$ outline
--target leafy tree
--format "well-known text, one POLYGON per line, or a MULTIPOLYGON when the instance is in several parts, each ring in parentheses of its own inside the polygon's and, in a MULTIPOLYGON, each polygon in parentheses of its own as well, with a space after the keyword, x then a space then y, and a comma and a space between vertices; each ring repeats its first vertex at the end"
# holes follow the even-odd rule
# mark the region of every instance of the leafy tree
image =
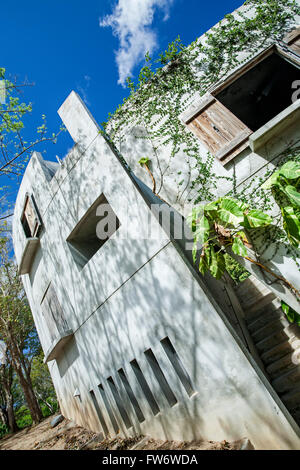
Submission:
POLYGON ((34 357, 32 362, 31 375, 32 384, 34 388, 35 393, 41 405, 44 414, 53 414, 57 409, 58 404, 55 391, 49 371, 48 367, 43 361, 44 356, 41 351, 40 354, 34 357))
POLYGON ((32 112, 32 104, 21 102, 20 97, 20 91, 22 87, 33 85, 25 83, 19 85, 5 78, 5 69, 0 67, 0 161, 0 176, 6 175, 11 176, 20 175, 24 168, 25 163, 36 145, 42 142, 49 141, 55 143, 63 127, 56 133, 48 134, 45 114, 42 117, 42 123, 37 129, 37 135, 35 139, 29 142, 24 139, 22 132, 25 126, 24 119, 32 112))
POLYGON ((216 279, 220 279, 226 270, 226 251, 230 247, 234 254, 248 258, 247 247, 250 247, 245 231, 249 234, 253 230, 259 227, 264 227, 271 224, 273 218, 258 209, 250 210, 248 205, 232 197, 224 197, 203 206, 195 206, 188 218, 190 224, 192 229, 194 238, 193 257, 194 263, 196 262, 200 245, 201 251, 199 262, 199 270, 203 275, 208 270, 216 279))
MULTIPOLYGON (((18 177, 23 173, 26 164, 32 152, 38 144, 49 142, 56 143, 58 136, 64 128, 62 125, 57 133, 50 134, 47 128, 46 117, 42 114, 42 121, 41 125, 37 127, 35 137, 28 141, 24 134, 25 124, 26 120, 32 112, 32 104, 21 101, 23 87, 34 85, 27 83, 18 84, 16 81, 6 79, 6 73, 5 69, 0 67, 0 178, 7 177, 11 179, 18 177)), ((4 185, 7 182, 4 180, 0 189, 0 237, 10 230, 10 225, 6 223, 12 215, 11 203, 8 203, 7 198, 8 187, 4 185)))
POLYGON ((1 259, 0 272, 0 339, 4 341, 7 346, 7 353, 11 364, 17 376, 24 394, 34 424, 39 422, 42 418, 42 412, 39 404, 34 392, 31 377, 31 372, 32 360, 40 351, 40 346, 30 309, 25 294, 23 286, 17 271, 17 267, 13 261, 9 258, 9 245, 7 239, 0 239, 0 255, 1 259))

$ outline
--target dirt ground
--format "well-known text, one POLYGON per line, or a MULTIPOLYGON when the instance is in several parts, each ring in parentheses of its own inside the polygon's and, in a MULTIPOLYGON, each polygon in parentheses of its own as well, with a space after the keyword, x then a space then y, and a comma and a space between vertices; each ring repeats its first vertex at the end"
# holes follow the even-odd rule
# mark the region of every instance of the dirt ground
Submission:
POLYGON ((252 444, 246 439, 242 439, 231 443, 224 441, 220 442, 206 441, 200 441, 184 442, 156 440, 146 436, 142 436, 124 439, 120 437, 110 438, 104 438, 102 434, 96 434, 88 430, 77 425, 71 421, 65 419, 53 429, 50 425, 53 415, 35 426, 26 428, 12 435, 6 436, 0 440, 0 450, 239 450, 241 449, 246 450, 253 449, 252 444))

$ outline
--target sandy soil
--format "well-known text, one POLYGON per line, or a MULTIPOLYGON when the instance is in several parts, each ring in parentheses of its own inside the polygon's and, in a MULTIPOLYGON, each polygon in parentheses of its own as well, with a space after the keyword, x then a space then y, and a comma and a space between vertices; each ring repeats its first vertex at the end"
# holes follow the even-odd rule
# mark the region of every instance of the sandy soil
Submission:
POLYGON ((29 427, 12 435, 9 435, 0 440, 0 450, 176 450, 238 450, 242 448, 249 450, 254 448, 247 439, 242 439, 231 443, 224 441, 220 442, 206 441, 200 441, 184 442, 156 440, 146 436, 142 436, 126 439, 119 437, 104 439, 102 434, 96 434, 81 427, 66 419, 54 428, 51 428, 50 423, 53 418, 53 415, 35 426, 29 427))

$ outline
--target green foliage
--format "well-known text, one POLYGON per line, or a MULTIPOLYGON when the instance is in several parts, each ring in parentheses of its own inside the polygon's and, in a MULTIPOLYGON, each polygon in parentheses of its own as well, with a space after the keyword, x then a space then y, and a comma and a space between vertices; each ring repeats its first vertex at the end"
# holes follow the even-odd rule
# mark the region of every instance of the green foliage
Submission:
POLYGON ((6 435, 9 431, 6 425, 4 425, 1 421, 0 424, 0 439, 6 435))
POLYGON ((234 66, 241 64, 240 53, 245 51, 250 55, 256 54, 260 49, 277 40, 282 38, 293 22, 295 15, 300 12, 299 6, 293 1, 285 0, 252 0, 245 3, 253 13, 248 19, 246 15, 247 11, 242 12, 238 11, 235 15, 228 15, 206 35, 205 40, 201 42, 197 40, 187 47, 183 45, 179 37, 169 44, 168 48, 160 54, 158 59, 154 60, 147 54, 136 84, 129 77, 126 81, 130 94, 117 109, 114 114, 109 113, 108 122, 103 124, 104 129, 108 130, 111 140, 116 144, 122 141, 129 126, 142 125, 147 131, 147 135, 136 137, 151 141, 155 153, 162 147, 168 147, 170 151, 170 158, 176 156, 182 149, 188 159, 193 158, 200 167, 200 173, 205 169, 199 156, 199 144, 194 136, 189 133, 185 132, 184 126, 179 119, 179 115, 187 106, 190 99, 196 93, 203 95, 209 87, 227 74, 234 66))
POLYGON ((144 165, 148 165, 150 163, 150 159, 148 157, 144 157, 140 159, 138 163, 142 166, 144 165))
POLYGON ((32 425, 32 420, 29 409, 24 405, 21 406, 21 407, 17 409, 15 413, 16 421, 17 424, 20 429, 22 429, 24 428, 32 425))
POLYGON ((41 351, 40 354, 34 357, 32 361, 31 373, 31 377, 32 383, 34 390, 39 402, 44 416, 47 416, 51 414, 55 413, 58 408, 58 403, 55 391, 49 371, 47 364, 43 362, 44 356, 41 351))
POLYGON ((224 256, 226 270, 235 283, 238 284, 246 280, 250 275, 250 273, 239 263, 227 253, 224 256))
MULTIPOLYGON (((33 84, 25 83, 19 84, 9 79, 4 68, 0 68, 0 78, 4 83, 4 98, 0 102, 0 176, 7 176, 12 179, 18 177, 22 174, 27 163, 33 151, 38 144, 48 142, 56 143, 58 135, 64 129, 63 125, 56 134, 49 135, 45 115, 42 115, 42 124, 36 128, 36 135, 33 134, 32 140, 28 141, 24 134, 25 125, 32 112, 32 104, 21 101, 22 92, 28 87, 33 84)), ((1 191, 0 202, 2 203, 1 208, 3 212, 7 212, 7 203, 3 205, 3 196, 6 192, 8 188, 0 187, 1 191)), ((6 231, 5 228, 1 231, 6 231)))
POLYGON ((41 408, 43 415, 43 417, 47 417, 57 412, 58 408, 58 403, 56 399, 51 396, 47 397, 46 396, 47 403, 53 408, 51 408, 47 405, 43 403, 41 404, 41 408))
POLYGON ((245 233, 242 229, 244 228, 250 232, 259 227, 266 227, 272 223, 272 217, 259 210, 249 210, 249 206, 245 203, 236 199, 229 197, 224 197, 203 206, 194 207, 188 219, 194 236, 193 259, 196 264, 199 244, 201 247, 201 253, 199 263, 199 271, 203 274, 208 270, 216 279, 220 279, 227 269, 228 263, 228 257, 226 257, 226 251, 230 246, 236 255, 247 257, 247 250, 246 245, 249 244, 245 233))
POLYGON ((280 208, 283 220, 283 227, 292 246, 298 248, 300 244, 300 191, 299 193, 300 185, 300 163, 296 161, 289 161, 283 165, 283 166, 273 173, 271 177, 267 180, 262 188, 271 190, 273 196, 280 208))
POLYGON ((290 323, 294 323, 300 326, 300 314, 299 314, 293 309, 283 301, 281 301, 281 305, 282 309, 285 314, 287 318, 290 323))
MULTIPOLYGON (((297 262, 297 255, 295 251, 297 236, 297 214, 288 209, 282 214, 281 221, 276 217, 273 225, 266 225, 269 220, 268 211, 272 211, 274 204, 272 194, 261 186, 273 171, 268 166, 265 175, 253 177, 237 190, 236 177, 220 176, 213 171, 214 157, 208 153, 206 157, 202 157, 199 140, 190 132, 186 132, 186 126, 180 121, 179 116, 190 104, 196 94, 203 96, 210 87, 223 78, 235 67, 247 61, 262 49, 275 42, 281 40, 294 23, 295 15, 300 14, 300 7, 294 0, 249 0, 245 3, 246 9, 228 15, 206 35, 202 41, 198 39, 187 47, 182 44, 179 37, 154 61, 147 53, 137 84, 128 78, 129 95, 113 114, 109 114, 108 122, 104 123, 105 130, 116 147, 120 146, 128 133, 128 129, 141 126, 146 132, 136 134, 134 138, 147 140, 153 150, 153 161, 158 162, 153 171, 153 176, 156 180, 156 171, 161 182, 155 193, 160 194, 166 175, 172 164, 172 160, 178 156, 189 169, 189 173, 184 180, 179 172, 169 172, 178 188, 177 203, 181 201, 185 192, 188 201, 197 204, 216 200, 218 190, 223 181, 231 183, 232 188, 227 195, 248 204, 249 210, 243 228, 251 230, 264 225, 268 227, 260 235, 262 253, 272 244, 276 245, 274 256, 280 244, 286 241, 283 223, 290 235, 290 241, 294 245, 287 244, 288 254, 297 262), (165 156, 164 165, 160 165, 160 154, 163 150, 165 156)), ((234 244, 234 250, 238 253, 245 252, 241 244, 237 239, 234 244)), ((242 214, 229 213, 229 217, 239 218, 242 214)), ((205 223, 204 218, 198 231, 203 232, 205 223)), ((287 193, 291 199, 294 193, 289 187, 287 193)), ((201 259, 201 269, 205 269, 205 259, 201 259)), ((255 250, 256 233, 252 233, 255 250)), ((226 219, 226 208, 222 214, 226 219)), ((289 150, 281 158, 286 158, 289 150)))
POLYGON ((9 256, 11 247, 9 238, 0 238, 0 287, 1 291, 0 300, 0 338, 8 345, 12 335, 20 348, 26 350, 26 354, 28 358, 35 356, 41 350, 29 305, 25 293, 21 278, 18 274, 18 270, 17 266, 9 256))

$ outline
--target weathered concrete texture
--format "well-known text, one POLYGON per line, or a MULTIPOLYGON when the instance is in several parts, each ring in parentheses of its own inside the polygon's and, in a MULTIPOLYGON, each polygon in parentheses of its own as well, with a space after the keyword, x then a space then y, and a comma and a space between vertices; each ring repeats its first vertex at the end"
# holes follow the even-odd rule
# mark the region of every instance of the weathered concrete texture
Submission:
MULTIPOLYGON (((237 191, 241 190, 249 184, 251 178, 264 176, 267 171, 272 171, 279 162, 283 153, 289 148, 297 148, 300 152, 300 127, 299 100, 292 104, 292 98, 289 107, 263 126, 250 137, 247 148, 224 166, 215 158, 211 172, 222 178, 219 182, 216 192, 216 197, 223 196, 232 189, 232 183, 224 179, 235 176, 236 180, 237 191)), ((196 162, 181 148, 175 157, 171 157, 171 146, 159 146, 159 159, 153 150, 153 145, 149 140, 136 138, 147 133, 141 125, 129 125, 122 139, 119 149, 125 159, 136 175, 147 185, 151 185, 150 175, 139 164, 139 159, 136 155, 146 155, 151 161, 151 168, 160 196, 178 210, 181 214, 186 215, 186 206, 195 200, 201 187, 196 184, 191 188, 190 182, 196 180, 198 173, 196 162)), ((299 291, 300 287, 300 281, 299 270, 289 250, 289 246, 282 244, 278 250, 278 243, 270 243, 263 247, 259 239, 256 244, 257 250, 260 254, 260 261, 272 271, 286 279, 299 291)), ((277 296, 289 304, 300 313, 299 303, 282 282, 278 282, 270 286, 277 296)), ((240 56, 241 62, 236 68, 232 70, 208 91, 211 92, 241 67, 242 61, 253 59, 272 43, 265 42, 260 51, 241 52, 240 56)), ((184 96, 181 101, 187 104, 181 116, 192 116, 199 103, 199 93, 194 96, 184 96)), ((246 267, 252 271, 262 282, 268 285, 274 282, 274 277, 262 274, 261 270, 246 262, 246 267)), ((203 161, 206 160, 208 148, 199 140, 199 153, 203 161)), ((239 11, 251 17, 249 6, 244 5, 233 13, 237 16, 239 11)), ((294 26, 300 23, 300 17, 295 17, 294 26)), ((205 35, 198 39, 201 43, 205 41, 205 35)), ((153 123, 158 120, 160 126, 157 116, 153 116, 153 123)), ((299 252, 296 258, 299 264, 299 252)), ((187 127, 185 132, 191 132, 187 127)), ((255 190, 251 187, 249 193, 255 190)), ((293 92, 291 88, 291 98, 293 92)))
POLYGON ((20 262, 26 241, 20 219, 25 193, 33 193, 44 227, 40 239, 40 247, 35 257, 30 274, 22 276, 44 352, 48 350, 51 344, 41 304, 49 283, 54 287, 68 326, 75 334, 58 356, 49 366, 64 416, 95 431, 114 434, 119 431, 126 435, 141 433, 164 439, 185 439, 234 440, 246 435, 257 448, 284 449, 300 449, 298 429, 227 321, 223 312, 201 278, 191 271, 184 253, 170 241, 146 203, 136 183, 98 132, 95 124, 79 97, 73 91, 60 109, 60 114, 75 140, 75 146, 50 181, 46 178, 40 154, 34 154, 27 167, 17 199, 13 227, 13 237, 17 261, 20 262), (78 269, 66 240, 76 225, 94 202, 103 192, 121 222, 121 226, 82 269, 78 269), (168 336, 189 377, 190 389, 180 371, 170 361, 161 343, 168 336), (153 395, 149 404, 134 372, 135 360, 153 395), (167 387, 155 363, 151 369, 145 353, 151 348, 170 387, 167 387), (131 400, 126 392, 119 372, 122 368, 131 388, 131 400), (90 391, 93 391, 101 413, 99 420, 90 391), (147 229, 150 220, 151 234, 147 229), (137 414, 137 402, 141 413, 137 414))

